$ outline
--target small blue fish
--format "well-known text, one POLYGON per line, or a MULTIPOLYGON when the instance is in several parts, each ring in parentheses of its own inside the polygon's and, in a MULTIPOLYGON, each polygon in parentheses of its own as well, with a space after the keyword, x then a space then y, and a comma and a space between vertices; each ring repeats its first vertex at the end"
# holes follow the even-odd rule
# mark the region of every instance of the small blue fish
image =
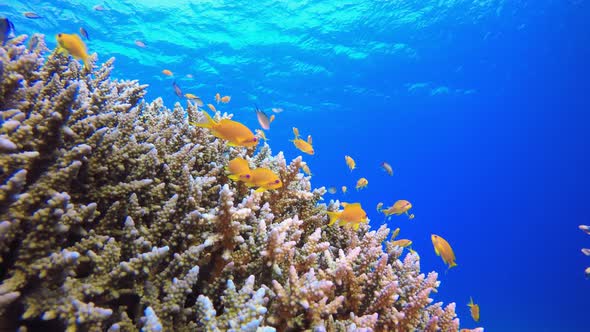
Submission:
POLYGON ((0 39, 2 43, 3 46, 7 40, 13 37, 13 33, 15 29, 13 24, 10 20, 6 18, 2 18, 1 20, 0 18, 0 39))
POLYGON ((88 33, 83 27, 80 27, 79 30, 81 35, 85 38, 87 39, 85 40, 90 40, 88 33))
POLYGON ((31 12, 24 12, 23 15, 28 18, 31 19, 40 19, 44 17, 38 15, 37 13, 31 12))
POLYGON ((177 85, 175 81, 171 84, 173 84, 173 87, 175 92, 178 97, 182 97, 183 95, 182 91, 178 85, 177 85))

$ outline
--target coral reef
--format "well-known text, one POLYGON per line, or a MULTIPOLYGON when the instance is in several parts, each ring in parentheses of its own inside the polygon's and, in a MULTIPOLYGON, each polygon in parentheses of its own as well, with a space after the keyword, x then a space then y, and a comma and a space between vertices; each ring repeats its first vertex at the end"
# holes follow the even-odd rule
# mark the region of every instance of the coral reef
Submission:
POLYGON ((161 98, 149 103, 142 101, 146 87, 136 82, 109 79, 113 58, 90 73, 78 63, 56 53, 48 54, 43 37, 35 34, 25 46, 26 36, 16 37, 0 49, 0 167, 0 328, 37 330, 98 331, 296 331, 310 329, 317 331, 457 331, 459 322, 454 311, 455 304, 432 303, 430 295, 438 286, 437 273, 421 274, 417 254, 402 255, 404 249, 387 240, 389 230, 384 227, 372 231, 364 224, 357 232, 349 228, 328 227, 326 212, 338 209, 340 203, 320 204, 324 188, 311 190, 310 179, 299 172, 304 163, 300 156, 288 163, 281 152, 273 156, 268 145, 255 149, 230 147, 204 129, 189 126, 187 117, 193 121, 203 116, 195 106, 164 108, 161 98), (227 178, 223 168, 230 159, 241 156, 257 167, 268 167, 279 174, 284 185, 281 189, 259 193, 227 178))

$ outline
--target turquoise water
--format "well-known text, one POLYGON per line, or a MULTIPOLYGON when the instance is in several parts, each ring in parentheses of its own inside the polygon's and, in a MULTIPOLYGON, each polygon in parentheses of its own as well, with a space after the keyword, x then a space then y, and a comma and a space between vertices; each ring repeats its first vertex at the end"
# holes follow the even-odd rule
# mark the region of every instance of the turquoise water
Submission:
POLYGON ((304 157, 313 172, 312 186, 348 186, 349 193, 327 194, 324 198, 361 203, 369 215, 371 227, 401 227, 400 237, 412 239, 424 271, 439 270, 442 283, 435 300, 458 303, 457 312, 464 327, 484 326, 487 331, 589 331, 586 319, 590 285, 583 272, 590 262, 579 250, 590 245, 590 238, 576 227, 590 222, 590 181, 588 175, 590 150, 588 85, 590 46, 590 5, 583 1, 332 1, 137 1, 4 1, 0 6, 0 14, 13 20, 18 34, 46 33, 50 49, 55 47, 55 33, 75 33, 82 26, 89 32, 88 51, 98 54, 99 63, 116 57, 114 77, 137 80, 150 85, 146 100, 162 97, 167 106, 186 102, 174 94, 173 80, 186 92, 199 95, 209 104, 216 92, 232 97, 230 104, 218 106, 252 128, 259 128, 252 105, 257 104, 271 115, 270 108, 283 108, 267 135, 274 154, 282 150, 289 160, 301 154, 290 142, 293 125, 305 136, 312 134, 316 155, 304 157), (456 253, 458 266, 445 273, 446 265, 434 254, 429 234, 439 234, 450 242, 456 253), (413 202, 414 221, 402 216, 387 220, 374 208, 381 200, 387 207, 400 198, 413 202), (473 324, 466 305, 471 295, 481 308, 481 323, 473 324), (344 155, 352 155, 359 167, 350 173, 344 162, 344 155), (361 176, 369 180, 368 188, 357 192, 353 186, 361 176), (394 175, 390 177, 378 167, 383 160, 393 165, 394 175), (35 11, 43 19, 26 19, 21 13, 35 11), (163 68, 173 71, 174 77, 162 75, 163 68), (137 47, 135 40, 144 41, 146 48, 137 47), (103 12, 92 9, 102 4, 103 12))

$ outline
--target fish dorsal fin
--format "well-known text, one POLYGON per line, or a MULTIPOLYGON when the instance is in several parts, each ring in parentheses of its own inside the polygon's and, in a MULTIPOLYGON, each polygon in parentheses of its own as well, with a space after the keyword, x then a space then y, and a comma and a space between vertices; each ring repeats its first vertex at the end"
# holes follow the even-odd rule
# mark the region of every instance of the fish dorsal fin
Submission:
POLYGON ((340 205, 344 207, 347 207, 345 206, 349 205, 349 203, 343 202, 341 202, 340 205))
POLYGON ((312 136, 310 135, 308 135, 307 139, 307 143, 311 145, 312 145, 312 136))

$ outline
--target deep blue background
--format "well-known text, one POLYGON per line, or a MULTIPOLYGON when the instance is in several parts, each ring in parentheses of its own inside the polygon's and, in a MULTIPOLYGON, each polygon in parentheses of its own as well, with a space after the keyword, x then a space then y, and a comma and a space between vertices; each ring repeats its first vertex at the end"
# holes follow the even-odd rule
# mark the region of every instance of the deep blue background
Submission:
POLYGON ((296 6, 264 2, 255 8, 243 2, 189 4, 180 1, 178 10, 158 6, 154 0, 144 7, 132 2, 106 3, 107 12, 93 12, 91 2, 41 1, 0 4, 0 13, 13 18, 19 33, 47 33, 49 47, 56 46, 52 36, 59 32, 75 32, 81 24, 90 31, 89 49, 99 55, 99 63, 114 55, 117 59, 114 75, 150 84, 148 100, 161 96, 169 107, 181 100, 174 95, 170 79, 159 74, 163 68, 171 69, 185 92, 197 93, 210 102, 217 91, 232 95, 232 102, 221 108, 253 128, 258 125, 250 106, 255 102, 265 109, 284 107, 268 135, 273 152, 284 151, 288 160, 300 154, 289 142, 295 125, 304 137, 313 135, 316 156, 303 156, 312 169, 314 187, 348 185, 349 194, 328 195, 324 198, 363 203, 375 228, 386 222, 392 228, 401 227, 400 237, 412 239, 421 257, 423 271, 439 270, 442 283, 435 300, 455 302, 463 327, 484 326, 487 331, 587 331, 590 284, 583 272, 590 262, 579 250, 590 245, 590 238, 576 227, 580 224, 590 224, 590 156, 589 111, 590 5, 584 1, 422 1, 397 3, 374 1, 339 6, 334 0, 296 6), (455 249, 458 266, 444 274, 446 267, 434 253, 430 241, 431 232, 445 237, 455 249), (394 217, 387 222, 374 208, 380 200, 388 206, 399 199, 411 200, 416 218, 394 217), (472 322, 466 305, 471 295, 481 308, 481 322, 472 322), (344 164, 344 154, 354 156, 358 168, 351 173, 344 164), (21 17, 24 10, 34 10, 46 18, 33 21, 21 17), (358 193, 353 188, 359 177, 367 177, 370 186, 358 193), (391 178, 378 165, 386 160, 395 168, 391 178), (144 40, 149 47, 141 50, 132 44, 135 39, 144 40), (403 51, 390 50, 397 43, 403 51))

